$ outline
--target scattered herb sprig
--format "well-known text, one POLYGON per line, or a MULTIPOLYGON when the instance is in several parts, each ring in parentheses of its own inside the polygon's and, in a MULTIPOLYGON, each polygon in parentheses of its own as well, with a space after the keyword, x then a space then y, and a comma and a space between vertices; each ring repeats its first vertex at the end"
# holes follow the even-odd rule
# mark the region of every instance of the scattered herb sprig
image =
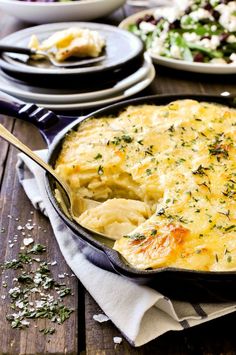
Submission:
MULTIPOLYGON (((55 281, 51 275, 48 263, 39 259, 34 258, 34 255, 40 255, 46 252, 46 247, 43 245, 35 243, 32 247, 25 252, 18 254, 18 258, 1 264, 2 271, 9 269, 15 270, 19 270, 17 277, 14 278, 14 286, 8 292, 11 302, 11 309, 14 311, 6 315, 6 319, 10 322, 12 328, 24 329, 30 326, 30 319, 44 318, 58 324, 62 324, 66 320, 74 310, 64 305, 62 298, 72 294, 70 288, 55 281), (35 263, 38 267, 34 267, 35 263)), ((50 335, 55 332, 55 328, 48 327, 38 330, 46 335, 50 335)))

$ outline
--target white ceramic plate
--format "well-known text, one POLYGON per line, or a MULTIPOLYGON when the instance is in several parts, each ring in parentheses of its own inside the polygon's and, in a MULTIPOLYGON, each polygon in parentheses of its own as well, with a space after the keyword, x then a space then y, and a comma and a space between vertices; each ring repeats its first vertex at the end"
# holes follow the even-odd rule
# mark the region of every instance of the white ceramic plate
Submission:
POLYGON ((114 69, 121 66, 138 57, 142 53, 143 47, 142 41, 134 35, 126 31, 111 25, 87 22, 74 22, 73 24, 69 22, 57 23, 31 27, 23 30, 18 31, 0 40, 1 44, 15 45, 27 47, 32 34, 37 35, 40 41, 48 37, 57 31, 63 30, 72 26, 98 31, 105 40, 106 45, 105 50, 105 59, 91 66, 68 68, 58 68, 46 63, 41 64, 41 61, 33 61, 29 64, 24 62, 19 62, 19 58, 27 59, 28 56, 18 54, 10 55, 4 54, 2 59, 0 61, 0 66, 4 69, 14 73, 14 72, 28 74, 32 76, 32 74, 57 75, 68 75, 94 73, 101 72, 101 71, 114 69))
POLYGON ((0 0, 0 8, 7 13, 27 22, 40 24, 44 23, 66 21, 86 21, 105 16, 118 8, 124 4, 126 0, 81 0, 61 3, 61 2, 50 3, 46 2, 45 3, 21 1, 17 0, 0 0))
MULTIPOLYGON (((200 73, 209 74, 236 74, 236 64, 211 64, 203 63, 189 62, 182 60, 173 59, 167 58, 163 56, 156 55, 150 52, 149 53, 154 63, 158 64, 175 69, 200 73)), ((144 17, 147 14, 152 14, 156 11, 158 11, 158 8, 154 8, 147 10, 141 11, 132 15, 128 17, 120 23, 119 27, 123 29, 127 30, 129 25, 135 23, 137 19, 144 17)))
POLYGON ((75 89, 71 89, 65 90, 34 87, 20 82, 10 78, 3 73, 0 76, 0 90, 4 91, 9 94, 21 97, 22 99, 29 100, 46 103, 53 104, 58 104, 62 102, 66 103, 66 104, 70 103, 90 101, 97 99, 107 98, 110 96, 118 94, 132 86, 146 77, 150 70, 151 65, 152 67, 151 61, 149 56, 145 55, 145 59, 143 65, 136 71, 124 79, 116 83, 113 87, 106 89, 97 91, 93 91, 84 93, 80 93, 75 89))
MULTIPOLYGON (((57 111, 62 111, 60 112, 69 111, 73 111, 83 109, 88 109, 96 107, 102 106, 116 102, 127 98, 138 93, 146 88, 153 80, 155 76, 155 69, 153 65, 151 65, 149 71, 146 76, 140 81, 122 92, 118 94, 108 98, 104 98, 100 100, 96 100, 88 102, 81 102, 65 104, 60 104, 38 103, 40 106, 57 111)), ((19 95, 12 95, 25 101, 31 102, 34 100, 27 100, 19 95)), ((33 101, 37 104, 37 99, 33 101)))

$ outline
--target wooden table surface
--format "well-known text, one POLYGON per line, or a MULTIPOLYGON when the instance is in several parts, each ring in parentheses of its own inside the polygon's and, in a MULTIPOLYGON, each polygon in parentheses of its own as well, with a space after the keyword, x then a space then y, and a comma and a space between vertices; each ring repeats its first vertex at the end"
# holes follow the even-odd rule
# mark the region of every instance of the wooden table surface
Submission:
MULTIPOLYGON (((114 345, 113 336, 122 336, 119 331, 111 322, 99 323, 93 320, 93 314, 102 313, 98 306, 81 284, 75 277, 68 276, 65 281, 66 285, 72 289, 73 296, 68 296, 65 303, 75 310, 68 319, 61 325, 55 326, 56 332, 51 335, 44 335, 37 330, 47 325, 44 319, 34 321, 30 327, 24 330, 12 329, 6 317, 10 310, 10 301, 7 291, 13 284, 14 270, 8 270, 0 275, 1 279, 0 287, 1 291, 0 305, 1 309, 0 326, 0 354, 102 354, 163 354, 236 354, 236 342, 235 331, 236 313, 221 318, 199 326, 179 332, 170 332, 140 348, 133 348, 123 337, 123 343, 114 345)), ((17 150, 0 138, 0 171, 1 191, 0 214, 1 218, 0 249, 0 263, 14 259, 21 250, 22 240, 20 236, 17 243, 12 242, 14 235, 20 234, 18 229, 19 225, 25 225, 28 220, 40 228, 34 228, 30 233, 33 239, 47 247, 46 261, 57 261, 56 265, 51 269, 56 280, 59 274, 67 273, 71 276, 71 271, 66 264, 57 245, 47 218, 33 208, 18 181, 15 168, 17 150)), ((236 92, 235 83, 235 75, 221 76, 198 75, 186 72, 179 72, 156 66, 156 77, 151 86, 138 95, 172 93, 210 93, 219 94, 224 91, 236 92)), ((22 121, 18 121, 6 116, 1 116, 0 120, 2 124, 30 147, 35 150, 46 146, 36 128, 22 121)), ((0 11, 0 33, 1 37, 25 27, 29 26, 0 11)), ((139 9, 127 5, 122 9, 118 10, 108 18, 100 21, 117 25, 126 16, 139 9)))

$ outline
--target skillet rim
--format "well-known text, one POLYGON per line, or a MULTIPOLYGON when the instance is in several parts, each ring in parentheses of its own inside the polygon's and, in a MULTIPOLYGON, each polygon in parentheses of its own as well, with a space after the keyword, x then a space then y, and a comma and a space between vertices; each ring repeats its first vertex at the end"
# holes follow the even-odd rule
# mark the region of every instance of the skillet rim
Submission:
MULTIPOLYGON (((121 254, 95 239, 99 234, 90 232, 84 227, 73 221, 67 217, 60 207, 53 193, 53 180, 46 172, 45 177, 45 182, 47 194, 51 203, 58 214, 66 224, 74 233, 76 237, 80 238, 86 243, 102 252, 107 256, 112 267, 115 271, 124 276, 134 279, 139 277, 147 279, 149 278, 153 279, 154 277, 163 273, 174 273, 205 278, 216 279, 220 276, 221 278, 236 277, 236 271, 208 271, 187 269, 170 267, 165 267, 147 270, 140 270, 126 264, 121 254)), ((48 163, 53 166, 53 162, 55 162, 55 155, 57 156, 61 146, 68 132, 78 127, 81 122, 94 117, 98 119, 104 114, 108 114, 112 117, 115 113, 120 111, 125 107, 129 105, 137 105, 146 103, 159 105, 168 103, 175 100, 191 99, 199 101, 203 101, 221 104, 231 107, 236 107, 236 98, 230 95, 226 96, 207 94, 199 94, 184 93, 180 94, 171 94, 151 95, 127 100, 101 108, 83 117, 79 117, 63 129, 55 136, 53 142, 49 145, 48 163)))

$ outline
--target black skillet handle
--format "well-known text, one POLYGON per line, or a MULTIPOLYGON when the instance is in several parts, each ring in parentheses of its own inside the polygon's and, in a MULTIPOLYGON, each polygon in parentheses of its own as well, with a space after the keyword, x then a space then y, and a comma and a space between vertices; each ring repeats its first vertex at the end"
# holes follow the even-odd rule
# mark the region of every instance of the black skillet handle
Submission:
POLYGON ((40 131, 47 143, 50 143, 58 131, 57 126, 58 128, 59 117, 55 113, 51 111, 37 106, 37 105, 29 103, 25 103, 4 93, 0 91, 0 114, 4 114, 13 117, 26 121, 35 125, 40 131))
POLYGON ((25 47, 11 46, 13 45, 0 44, 0 53, 8 52, 12 53, 16 53, 25 54, 30 56, 31 55, 36 54, 36 51, 32 49, 25 47))

